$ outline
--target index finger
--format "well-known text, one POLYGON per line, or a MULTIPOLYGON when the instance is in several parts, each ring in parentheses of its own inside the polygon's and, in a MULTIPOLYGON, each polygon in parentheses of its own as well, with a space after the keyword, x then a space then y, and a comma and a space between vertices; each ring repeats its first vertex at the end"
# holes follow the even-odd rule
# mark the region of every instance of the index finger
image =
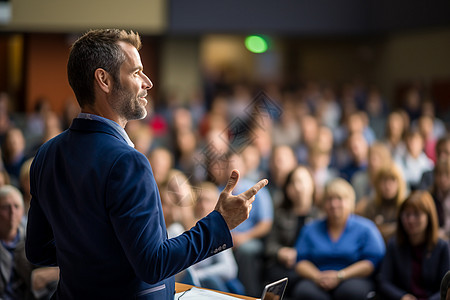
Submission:
POLYGON ((263 179, 253 186, 253 187, 242 193, 240 194, 247 200, 256 195, 258 191, 268 184, 268 180, 267 179, 263 179))

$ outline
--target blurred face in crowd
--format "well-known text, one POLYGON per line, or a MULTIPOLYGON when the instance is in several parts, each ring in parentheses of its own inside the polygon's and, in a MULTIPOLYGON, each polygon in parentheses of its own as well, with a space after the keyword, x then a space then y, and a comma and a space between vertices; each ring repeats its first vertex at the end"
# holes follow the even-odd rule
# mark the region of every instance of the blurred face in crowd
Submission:
POLYGON ((178 146, 179 151, 184 154, 185 153, 191 153, 195 151, 197 144, 195 133, 195 132, 189 129, 183 129, 185 130, 180 130, 176 135, 176 142, 178 146))
POLYGON ((271 165, 271 172, 273 177, 275 181, 279 183, 280 185, 284 183, 285 177, 291 171, 295 168, 297 164, 297 160, 293 151, 289 146, 279 146, 274 150, 272 154, 271 165))
POLYGON ((352 186, 346 181, 344 179, 338 178, 327 183, 325 187, 324 195, 323 200, 323 208, 327 216, 329 224, 344 224, 349 216, 353 212, 355 203, 355 194, 352 186))
POLYGON ((450 192, 450 170, 439 170, 435 175, 435 182, 436 186, 439 190, 439 191, 447 193, 449 190, 450 192))
POLYGON ((292 201, 295 207, 310 207, 312 203, 314 190, 313 189, 314 184, 313 179, 307 169, 302 167, 298 167, 294 172, 287 186, 287 194, 288 198, 292 201))
POLYGON ((421 135, 417 133, 415 133, 407 138, 406 142, 407 148, 412 157, 416 158, 417 157, 422 153, 424 145, 423 139, 421 135))
POLYGON ((5 146, 6 148, 4 152, 9 154, 9 158, 10 160, 14 160, 17 156, 23 153, 25 149, 25 140, 23 134, 21 130, 17 128, 12 128, 14 129, 9 130, 5 138, 5 146))
POLYGON ((167 178, 169 172, 172 166, 172 158, 170 153, 168 150, 161 148, 152 151, 149 157, 149 160, 152 167, 154 176, 157 183, 160 184, 164 182, 167 178))
POLYGON ((404 122, 403 118, 400 114, 396 113, 391 113, 388 118, 388 122, 387 125, 392 136, 400 137, 402 134, 404 130, 404 122))
POLYGON ((11 240, 16 236, 18 228, 22 219, 24 212, 22 200, 16 195, 12 193, 11 193, 0 198, 0 239, 5 240, 11 240))
POLYGON ((319 128, 317 119, 311 116, 304 116, 301 120, 301 125, 300 123, 301 128, 302 136, 303 139, 306 144, 310 144, 317 139, 318 134, 318 130, 319 128))
POLYGON ((390 200, 395 198, 397 196, 399 188, 399 183, 395 177, 393 176, 385 176, 379 181, 381 197, 386 200, 390 200))
POLYGON ((353 134, 349 137, 348 144, 349 151, 354 160, 358 162, 364 162, 368 157, 368 146, 367 142, 362 134, 356 133, 358 134, 353 134))
POLYGON ((411 207, 406 207, 401 214, 401 221, 404 228, 408 236, 417 236, 425 233, 426 229, 428 225, 428 218, 426 213, 420 210, 415 209, 411 207))
POLYGON ((352 209, 351 210, 350 200, 344 196, 337 193, 332 193, 326 195, 324 199, 324 210, 327 216, 328 221, 329 219, 333 223, 340 223, 345 222, 350 214, 352 209))

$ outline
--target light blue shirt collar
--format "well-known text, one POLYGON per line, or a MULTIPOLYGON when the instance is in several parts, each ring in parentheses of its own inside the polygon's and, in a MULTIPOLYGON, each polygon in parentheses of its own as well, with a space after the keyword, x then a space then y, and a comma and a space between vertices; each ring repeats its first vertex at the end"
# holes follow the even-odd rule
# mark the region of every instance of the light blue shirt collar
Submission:
POLYGON ((86 119, 91 120, 96 120, 104 123, 110 126, 111 127, 124 138, 128 145, 134 148, 134 144, 133 143, 130 139, 124 128, 114 121, 111 120, 97 115, 86 113, 79 113, 78 118, 86 119))

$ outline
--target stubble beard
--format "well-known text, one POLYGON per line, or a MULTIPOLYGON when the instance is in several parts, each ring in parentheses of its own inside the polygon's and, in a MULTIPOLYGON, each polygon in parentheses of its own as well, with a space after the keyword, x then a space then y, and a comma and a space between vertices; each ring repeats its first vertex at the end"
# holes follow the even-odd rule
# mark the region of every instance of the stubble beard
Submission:
POLYGON ((120 83, 113 87, 113 92, 117 101, 112 104, 115 110, 123 117, 128 121, 133 120, 137 120, 144 119, 147 115, 147 111, 144 105, 140 103, 140 97, 144 96, 145 92, 140 95, 135 95, 131 92, 124 89, 120 83))

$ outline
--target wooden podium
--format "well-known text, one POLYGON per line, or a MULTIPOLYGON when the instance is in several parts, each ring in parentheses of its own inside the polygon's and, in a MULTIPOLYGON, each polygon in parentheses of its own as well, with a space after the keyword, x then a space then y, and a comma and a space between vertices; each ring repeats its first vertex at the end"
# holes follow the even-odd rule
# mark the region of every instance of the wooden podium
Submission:
MULTIPOLYGON (((193 287, 192 285, 185 284, 176 282, 175 285, 175 289, 176 293, 182 292, 187 290, 193 287)), ((257 298, 239 295, 213 290, 215 292, 221 293, 227 295, 228 295, 242 299, 251 300, 256 300, 257 298)), ((197 287, 197 288, 206 289, 206 288, 197 287)))

